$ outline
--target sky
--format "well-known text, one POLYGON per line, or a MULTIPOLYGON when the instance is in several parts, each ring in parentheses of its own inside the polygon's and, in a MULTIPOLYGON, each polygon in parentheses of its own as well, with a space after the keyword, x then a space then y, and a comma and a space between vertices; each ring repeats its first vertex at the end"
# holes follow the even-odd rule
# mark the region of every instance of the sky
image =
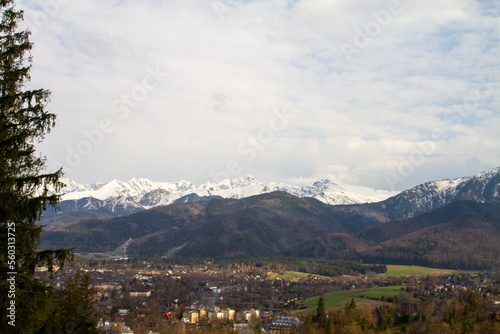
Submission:
POLYGON ((22 27, 32 30, 33 60, 29 89, 44 88, 53 92, 47 109, 57 115, 57 124, 36 149, 47 158, 48 169, 52 171, 62 166, 65 176, 81 183, 105 182, 113 179, 128 180, 135 177, 161 181, 187 180, 196 184, 251 175, 263 182, 284 182, 300 185, 326 178, 346 183, 383 189, 402 190, 427 181, 472 175, 500 165, 500 3, 492 1, 450 0, 337 1, 333 0, 169 0, 85 0, 18 0, 18 8, 25 10, 22 27))

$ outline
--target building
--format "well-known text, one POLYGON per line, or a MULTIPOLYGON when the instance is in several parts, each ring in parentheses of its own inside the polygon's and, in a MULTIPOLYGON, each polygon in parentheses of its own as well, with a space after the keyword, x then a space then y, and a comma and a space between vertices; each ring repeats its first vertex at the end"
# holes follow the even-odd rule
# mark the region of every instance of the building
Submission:
POLYGON ((196 311, 188 311, 183 313, 183 318, 186 318, 191 324, 195 324, 199 322, 199 313, 196 311))
POLYGON ((252 319, 252 317, 258 319, 260 316, 260 312, 259 310, 251 309, 253 310, 248 310, 244 311, 244 319, 247 321, 251 321, 252 319))
POLYGON ((281 333, 285 330, 293 333, 299 331, 302 326, 302 324, 298 318, 297 317, 281 316, 276 320, 273 320, 271 324, 270 325, 266 327, 265 332, 272 334, 277 334, 281 333))
POLYGON ((151 296, 151 291, 149 290, 145 291, 130 291, 130 297, 135 297, 146 298, 151 296))
POLYGON ((224 315, 224 320, 234 321, 235 319, 235 310, 231 309, 225 309, 224 311, 223 309, 224 315))
POLYGON ((125 316, 129 314, 129 310, 127 309, 119 309, 119 315, 121 316, 125 316))
POLYGON ((239 334, 252 334, 253 332, 248 323, 234 323, 233 326, 233 331, 237 331, 238 333, 239 334))
POLYGON ((107 322, 99 322, 98 324, 101 334, 134 334, 132 330, 123 322, 118 323, 114 322, 110 322, 106 321, 107 322))
POLYGON ((208 314, 208 320, 209 322, 213 322, 217 320, 217 312, 211 311, 209 311, 208 314))

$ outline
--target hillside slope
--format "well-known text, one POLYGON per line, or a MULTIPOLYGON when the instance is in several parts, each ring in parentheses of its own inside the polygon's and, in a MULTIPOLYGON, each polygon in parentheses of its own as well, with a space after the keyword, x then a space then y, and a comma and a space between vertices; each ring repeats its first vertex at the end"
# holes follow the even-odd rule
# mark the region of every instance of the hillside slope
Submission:
POLYGON ((444 207, 412 218, 393 221, 382 224, 374 224, 354 234, 349 235, 336 233, 322 237, 321 242, 310 240, 284 251, 286 255, 313 257, 320 256, 324 258, 352 260, 362 260, 367 263, 403 264, 460 269, 497 269, 500 265, 500 203, 478 203, 470 201, 455 202, 444 207))
POLYGON ((456 202, 438 210, 406 220, 393 222, 372 228, 372 226, 357 234, 361 239, 382 242, 376 246, 362 251, 359 253, 366 262, 381 262, 389 264, 406 264, 447 268, 466 269, 498 268, 500 264, 500 203, 483 204, 472 202, 456 202))
POLYGON ((185 245, 176 255, 183 256, 214 257, 267 256, 280 253, 284 249, 294 244, 330 233, 354 233, 378 221, 364 216, 347 214, 312 198, 298 198, 283 192, 275 192, 237 200, 233 199, 213 199, 209 201, 171 205, 147 210, 125 217, 116 218, 109 220, 90 220, 52 229, 42 235, 42 248, 78 246, 78 251, 86 252, 111 251, 130 238, 134 238, 129 250, 130 255, 145 256, 165 256, 171 249, 185 245))

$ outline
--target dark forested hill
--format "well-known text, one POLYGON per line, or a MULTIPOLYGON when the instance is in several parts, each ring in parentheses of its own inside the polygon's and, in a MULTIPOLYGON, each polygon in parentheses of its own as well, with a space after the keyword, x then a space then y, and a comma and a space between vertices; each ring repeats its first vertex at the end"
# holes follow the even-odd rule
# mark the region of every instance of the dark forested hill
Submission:
POLYGON ((383 224, 372 225, 352 235, 334 234, 323 237, 322 243, 327 246, 322 248, 317 241, 307 241, 285 251, 287 255, 313 256, 317 254, 327 255, 331 259, 339 258, 353 260, 362 260, 368 263, 403 264, 462 269, 498 268, 500 264, 500 203, 479 203, 466 201, 464 202, 455 202, 442 208, 412 218, 394 221, 383 224))
POLYGON ((89 220, 53 229, 43 234, 42 241, 42 248, 78 245, 77 251, 86 252, 96 252, 111 251, 130 238, 134 238, 128 250, 130 255, 147 256, 164 256, 173 248, 183 246, 176 254, 181 256, 216 257, 258 256, 267 256, 279 253, 292 245, 313 238, 332 233, 354 233, 372 224, 379 223, 377 220, 360 215, 350 214, 311 198, 298 198, 283 192, 275 192, 239 200, 229 199, 213 199, 209 201, 173 205, 146 210, 129 216, 105 220, 89 220))
POLYGON ((365 261, 376 262, 383 260, 384 263, 410 264, 448 268, 497 268, 500 264, 500 203, 483 204, 472 202, 456 202, 443 208, 407 220, 391 222, 375 228, 368 228, 358 234, 361 239, 380 242, 378 245, 361 253, 365 261))

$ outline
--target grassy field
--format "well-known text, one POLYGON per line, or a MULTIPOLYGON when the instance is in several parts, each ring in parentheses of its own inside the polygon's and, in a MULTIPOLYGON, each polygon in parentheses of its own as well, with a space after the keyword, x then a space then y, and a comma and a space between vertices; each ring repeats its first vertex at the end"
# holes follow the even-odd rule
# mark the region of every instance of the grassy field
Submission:
MULTIPOLYGON (((440 269, 424 267, 417 266, 395 265, 387 265, 387 272, 376 276, 377 278, 390 277, 398 277, 414 275, 447 275, 456 272, 456 270, 444 269, 440 269)), ((306 277, 310 275, 323 279, 333 279, 330 277, 324 276, 311 274, 302 272, 293 271, 289 271, 283 275, 276 274, 273 278, 285 278, 293 280, 306 277)), ((342 277, 352 278, 355 279, 356 277, 352 276, 344 275, 342 277)))
POLYGON ((282 278, 280 279, 286 278, 292 280, 299 278, 304 278, 308 276, 319 277, 317 278, 330 280, 333 278, 329 277, 320 275, 311 274, 302 272, 292 271, 288 271, 283 275, 279 275, 277 274, 271 278, 282 278))
MULTIPOLYGON (((387 304, 385 301, 381 301, 381 297, 391 298, 400 294, 407 295, 407 292, 401 290, 402 286, 390 286, 386 287, 379 287, 366 289, 343 291, 338 291, 323 295, 325 302, 326 309, 338 309, 343 308, 353 297, 358 307, 359 306, 367 305, 372 307, 387 304)), ((376 276, 376 278, 391 277, 399 277, 415 275, 447 275, 456 272, 456 270, 431 268, 416 266, 394 265, 387 265, 387 272, 376 276)), ((302 303, 308 308, 291 312, 294 314, 307 314, 316 310, 317 305, 320 295, 306 300, 302 303)), ((292 279, 306 277, 311 274, 291 271, 283 275, 277 275, 276 277, 292 279)), ((313 275, 326 279, 332 279, 328 277, 313 275)))
MULTIPOLYGON (((377 306, 387 303, 379 300, 381 297, 390 298, 401 293, 407 295, 406 291, 401 291, 402 286, 390 286, 388 287, 379 287, 367 289, 353 290, 346 291, 344 290, 323 295, 325 306, 328 309, 332 308, 337 309, 343 308, 346 305, 353 297, 358 307, 359 306, 367 305, 372 306, 377 306)), ((303 301, 307 308, 293 313, 296 314, 307 314, 315 310, 320 296, 316 296, 303 301)))
POLYGON ((455 272, 454 270, 444 269, 439 269, 423 267, 416 266, 394 265, 387 265, 387 272, 382 274, 377 275, 377 277, 398 277, 414 275, 446 275, 455 272))

